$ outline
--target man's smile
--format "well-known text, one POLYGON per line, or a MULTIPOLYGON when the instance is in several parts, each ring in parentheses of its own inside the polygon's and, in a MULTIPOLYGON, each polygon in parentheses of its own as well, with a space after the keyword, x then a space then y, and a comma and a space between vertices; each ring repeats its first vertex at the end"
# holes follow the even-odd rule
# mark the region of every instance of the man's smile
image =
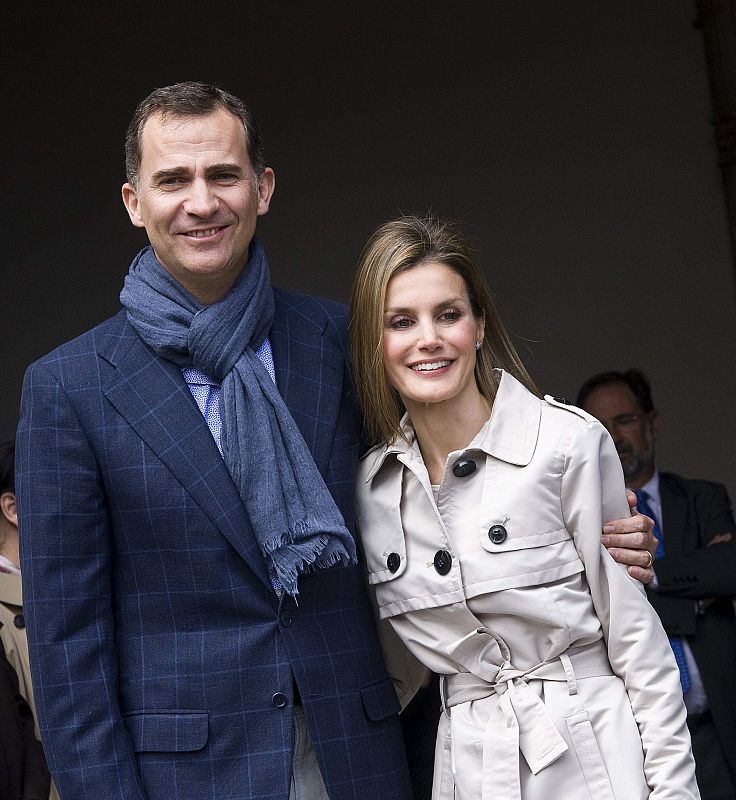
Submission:
POLYGON ((182 235, 192 238, 204 238, 213 236, 225 229, 226 226, 220 226, 218 227, 213 227, 206 229, 194 230, 182 232, 182 235))

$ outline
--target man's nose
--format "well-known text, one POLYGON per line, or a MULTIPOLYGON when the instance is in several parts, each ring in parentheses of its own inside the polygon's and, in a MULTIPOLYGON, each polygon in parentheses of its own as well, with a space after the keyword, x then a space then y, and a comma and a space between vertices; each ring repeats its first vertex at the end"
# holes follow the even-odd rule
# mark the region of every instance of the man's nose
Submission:
POLYGON ((199 179, 192 182, 186 201, 184 205, 184 210, 188 213, 200 217, 209 217, 219 209, 219 201, 216 195, 207 181, 203 179, 199 179))

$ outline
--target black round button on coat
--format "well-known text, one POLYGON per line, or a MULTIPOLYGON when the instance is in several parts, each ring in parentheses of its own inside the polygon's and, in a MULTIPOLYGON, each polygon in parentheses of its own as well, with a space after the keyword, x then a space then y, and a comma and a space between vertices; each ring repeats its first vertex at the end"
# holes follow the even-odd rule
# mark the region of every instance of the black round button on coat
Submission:
POLYGON ((14 617, 13 621, 16 628, 21 629, 25 628, 25 622, 23 614, 18 614, 14 617))
POLYGON ((288 703, 288 699, 286 695, 280 692, 276 692, 272 697, 272 703, 275 707, 280 708, 284 708, 288 703))
POLYGON ((395 573, 399 569, 401 562, 401 558, 398 553, 393 552, 388 555, 387 560, 387 567, 391 573, 395 573))
POLYGON ((466 477, 472 474, 476 471, 476 463, 470 459, 458 459, 453 466, 452 471, 455 476, 459 478, 466 477))
POLYGON ((280 618, 281 624, 285 627, 291 626, 293 619, 291 612, 287 610, 285 610, 281 613, 280 618))
POLYGON ((488 533, 490 541, 495 544, 502 544, 506 540, 508 535, 506 530, 503 525, 498 524, 493 526, 489 529, 488 533))
POLYGON ((433 561, 436 571, 441 575, 445 575, 449 573, 452 563, 452 558, 450 553, 443 550, 438 550, 435 555, 433 561))

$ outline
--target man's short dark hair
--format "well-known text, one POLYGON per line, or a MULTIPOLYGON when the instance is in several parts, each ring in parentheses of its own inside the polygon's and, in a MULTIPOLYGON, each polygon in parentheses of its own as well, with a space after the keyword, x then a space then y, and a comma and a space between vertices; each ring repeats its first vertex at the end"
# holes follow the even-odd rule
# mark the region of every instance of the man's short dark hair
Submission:
POLYGON ((617 371, 610 371, 599 373, 588 379, 579 390, 575 405, 583 409, 588 397, 592 391, 600 387, 618 383, 626 385, 633 393, 642 411, 648 413, 654 410, 650 384, 644 373, 636 368, 632 368, 623 372, 617 371))
POLYGON ((14 482, 14 465, 15 443, 10 440, 0 442, 0 493, 11 492, 15 493, 14 482))
POLYGON ((240 99, 214 85, 201 82, 189 81, 155 89, 138 104, 127 130, 125 144, 125 156, 127 180, 137 190, 141 157, 141 139, 144 126, 147 120, 155 114, 178 116, 202 116, 222 107, 234 115, 241 121, 245 133, 247 149, 256 177, 259 179, 265 167, 265 156, 261 136, 251 111, 240 99))

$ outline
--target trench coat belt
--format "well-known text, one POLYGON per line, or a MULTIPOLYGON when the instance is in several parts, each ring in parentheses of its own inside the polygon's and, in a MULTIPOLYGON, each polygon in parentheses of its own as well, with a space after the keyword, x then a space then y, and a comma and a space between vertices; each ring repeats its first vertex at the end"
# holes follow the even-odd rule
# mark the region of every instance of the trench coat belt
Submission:
MULTIPOLYGON (((552 720, 542 700, 527 684, 531 680, 566 681, 570 695, 577 694, 577 679, 613 675, 603 639, 588 645, 572 648, 553 660, 543 662, 527 670, 516 669, 507 659, 500 665, 494 681, 486 681, 470 673, 444 675, 440 678, 444 710, 464 703, 497 695, 499 701, 500 715, 491 713, 483 734, 482 751, 482 800, 521 800, 519 765, 520 749, 532 773, 536 774, 561 756, 569 748, 552 720)), ((454 720, 450 714, 451 730, 454 720)), ((451 738, 456 742, 454 730, 451 738)))

